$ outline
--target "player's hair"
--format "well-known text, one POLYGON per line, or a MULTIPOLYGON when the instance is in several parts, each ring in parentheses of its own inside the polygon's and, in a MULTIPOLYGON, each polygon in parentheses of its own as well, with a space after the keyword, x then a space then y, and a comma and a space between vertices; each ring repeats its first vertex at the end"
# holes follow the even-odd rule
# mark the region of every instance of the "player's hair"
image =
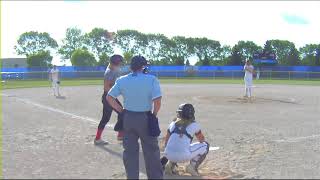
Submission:
POLYGON ((138 71, 143 69, 144 66, 148 65, 148 62, 145 57, 141 56, 142 55, 138 55, 133 57, 132 57, 130 65, 130 69, 134 72, 138 71))
POLYGON ((116 54, 110 57, 110 63, 109 64, 117 65, 121 63, 121 61, 122 63, 124 59, 123 58, 121 55, 116 54))

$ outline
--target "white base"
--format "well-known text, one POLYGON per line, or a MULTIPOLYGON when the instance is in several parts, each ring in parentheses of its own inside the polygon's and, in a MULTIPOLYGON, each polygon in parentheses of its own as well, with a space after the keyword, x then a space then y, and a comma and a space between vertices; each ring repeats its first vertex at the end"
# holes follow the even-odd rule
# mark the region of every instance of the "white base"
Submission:
POLYGON ((213 151, 218 150, 221 148, 219 147, 209 147, 209 151, 213 151))

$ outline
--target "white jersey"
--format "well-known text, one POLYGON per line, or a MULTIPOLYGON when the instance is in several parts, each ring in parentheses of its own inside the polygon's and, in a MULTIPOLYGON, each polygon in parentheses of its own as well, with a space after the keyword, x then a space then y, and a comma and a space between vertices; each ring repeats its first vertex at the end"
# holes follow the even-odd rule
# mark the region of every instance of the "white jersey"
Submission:
POLYGON ((250 66, 245 65, 244 68, 245 72, 245 76, 243 76, 247 79, 252 79, 253 77, 253 73, 250 72, 246 70, 246 68, 252 70, 253 72, 254 68, 252 65, 248 65, 250 66))
MULTIPOLYGON (((172 133, 175 128, 175 122, 172 122, 169 126, 168 131, 173 134, 171 134, 171 135, 167 143, 167 145, 165 149, 165 154, 167 154, 173 156, 177 156, 181 157, 181 161, 183 159, 189 159, 191 152, 190 150, 191 140, 188 136, 184 134, 180 137, 180 135, 176 133, 172 133)), ((189 135, 193 137, 197 133, 201 131, 199 124, 195 122, 193 122, 186 127, 186 130, 189 135)))
POLYGON ((59 70, 57 69, 52 69, 50 72, 52 80, 53 81, 59 81, 59 70))

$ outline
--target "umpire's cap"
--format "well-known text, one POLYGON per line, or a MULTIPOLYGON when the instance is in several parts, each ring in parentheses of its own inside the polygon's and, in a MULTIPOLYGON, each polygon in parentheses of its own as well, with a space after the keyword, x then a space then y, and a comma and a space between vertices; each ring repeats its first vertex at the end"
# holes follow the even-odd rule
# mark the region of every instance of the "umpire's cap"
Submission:
POLYGON ((123 63, 123 57, 120 55, 116 54, 110 57, 110 63, 115 65, 119 65, 122 61, 123 63))
POLYGON ((148 61, 145 59, 146 58, 140 55, 138 55, 133 57, 132 57, 130 65, 131 70, 134 71, 140 70, 142 67, 148 65, 148 61))

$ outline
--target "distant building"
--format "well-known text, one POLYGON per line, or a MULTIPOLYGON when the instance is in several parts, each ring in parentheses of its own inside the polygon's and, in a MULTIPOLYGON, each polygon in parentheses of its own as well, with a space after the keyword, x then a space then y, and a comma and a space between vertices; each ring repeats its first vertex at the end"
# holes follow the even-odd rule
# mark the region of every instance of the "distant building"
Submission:
POLYGON ((27 59, 25 58, 2 58, 1 61, 2 68, 18 68, 25 67, 29 66, 27 64, 27 59))

